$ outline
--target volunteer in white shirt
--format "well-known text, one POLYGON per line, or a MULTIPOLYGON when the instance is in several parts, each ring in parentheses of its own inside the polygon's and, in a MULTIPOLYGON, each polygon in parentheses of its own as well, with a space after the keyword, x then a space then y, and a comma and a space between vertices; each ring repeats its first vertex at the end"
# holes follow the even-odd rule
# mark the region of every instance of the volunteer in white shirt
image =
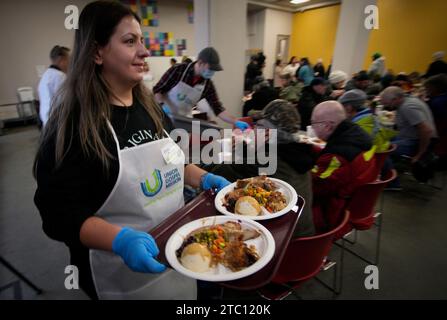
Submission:
POLYGON ((39 102, 40 100, 39 116, 43 126, 47 123, 51 109, 52 102, 55 95, 65 79, 69 60, 69 48, 57 45, 51 50, 50 55, 51 65, 43 74, 38 86, 39 102))

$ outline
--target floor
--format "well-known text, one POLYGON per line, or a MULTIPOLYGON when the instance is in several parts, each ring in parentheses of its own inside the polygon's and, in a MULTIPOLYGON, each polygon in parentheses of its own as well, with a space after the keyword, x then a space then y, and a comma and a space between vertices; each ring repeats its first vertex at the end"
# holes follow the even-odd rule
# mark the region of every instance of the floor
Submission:
MULTIPOLYGON (((444 273, 447 268, 446 246, 447 242, 447 216, 445 208, 447 201, 447 186, 442 190, 437 190, 428 186, 415 183, 410 177, 404 176, 402 180, 404 192, 386 192, 385 197, 381 253, 379 268, 379 289, 365 289, 365 279, 369 276, 365 272, 366 264, 349 254, 345 255, 343 292, 336 299, 447 299, 447 278, 444 273)), ((64 282, 67 276, 64 272, 69 260, 67 249, 63 244, 53 241, 46 237, 41 228, 41 220, 32 200, 36 185, 31 173, 32 163, 39 137, 39 131, 33 126, 5 130, 5 135, 0 136, 0 255, 32 281, 44 290, 43 294, 37 295, 26 285, 0 264, 0 299, 12 299, 20 297, 27 299, 88 299, 81 290, 65 290, 64 282)), ((311 279, 286 299, 331 299, 331 293, 315 281, 311 279)), ((371 254, 375 239, 375 230, 359 233, 359 242, 355 247, 367 255, 371 254)), ((260 299, 256 292, 240 292, 225 290, 223 299, 260 299)), ((331 273, 326 271, 321 277, 329 282, 331 273)), ((330 257, 337 257, 339 249, 335 248, 330 257)), ((438 185, 442 182, 438 177, 438 185)))

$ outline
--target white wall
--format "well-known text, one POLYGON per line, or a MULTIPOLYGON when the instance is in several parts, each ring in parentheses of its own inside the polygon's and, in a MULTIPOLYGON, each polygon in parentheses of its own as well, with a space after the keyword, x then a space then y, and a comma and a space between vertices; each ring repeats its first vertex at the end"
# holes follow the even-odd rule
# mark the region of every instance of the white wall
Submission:
MULTIPOLYGON (((171 58, 175 58, 176 59, 178 63, 180 63, 183 57, 181 56, 174 56, 176 57, 149 57, 145 60, 149 63, 150 72, 153 76, 153 80, 149 82, 146 83, 151 89, 160 79, 163 75, 170 67, 170 60, 171 58)), ((194 61, 195 60, 195 56, 191 56, 189 55, 187 56, 193 60, 194 61)))
POLYGON ((195 40, 197 51, 196 56, 200 50, 211 45, 210 32, 210 0, 194 0, 195 28, 194 33, 195 31, 195 40))
POLYGON ((85 0, 42 0, 38 1, 26 0, 17 0, 13 1, 0 1, 0 41, 1 45, 0 56, 0 103, 12 103, 17 102, 16 89, 21 86, 27 86, 36 87, 39 80, 35 66, 42 65, 49 66, 49 53, 52 47, 57 44, 71 48, 74 36, 74 31, 65 29, 64 22, 66 16, 64 12, 65 6, 70 4, 77 5, 80 10, 89 2, 85 0))
POLYGON ((364 25, 364 21, 366 17, 364 10, 367 5, 375 5, 378 0, 342 0, 341 9, 336 38, 332 68, 332 70, 341 70, 345 72, 349 75, 362 69, 368 45, 370 30, 366 29, 364 25))
MULTIPOLYGON (((264 53, 266 57, 266 66, 264 70, 264 77, 269 79, 273 78, 273 67, 276 59, 275 55, 276 53, 276 49, 277 35, 291 35, 292 31, 292 13, 286 12, 270 9, 265 9, 265 23, 264 36, 263 47, 264 53)), ((289 46, 290 49, 290 43, 289 46)))
MULTIPOLYGON (((49 53, 52 47, 57 44, 73 48, 74 30, 66 30, 64 26, 65 16, 64 10, 67 5, 77 5, 80 12, 90 0, 86 0, 6 0, 0 2, 0 40, 2 44, 0 52, 0 104, 17 102, 16 89, 21 86, 30 86, 36 88, 39 80, 35 66, 43 65, 49 66, 49 53)), ((187 22, 187 0, 163 0, 159 2, 159 27, 143 27, 143 31, 166 32, 174 32, 174 38, 187 38, 187 47, 186 54, 194 56, 196 51, 194 37, 194 25, 187 22)), ((154 57, 149 60, 155 72, 154 76, 159 78, 169 65, 169 58, 163 57, 154 57)))
POLYGON ((245 64, 245 52, 247 48, 247 39, 246 34, 247 22, 247 4, 246 0, 195 0, 194 5, 197 18, 195 21, 197 52, 207 46, 212 46, 218 51, 223 69, 221 72, 217 72, 213 79, 219 97, 227 111, 234 116, 240 116, 242 112, 242 103, 241 99, 243 95, 245 64))
POLYGON ((266 15, 266 11, 262 10, 254 13, 249 14, 247 18, 247 37, 248 49, 258 49, 262 50, 264 45, 265 21, 266 15))
POLYGON ((246 35, 247 4, 246 0, 212 0, 211 3, 211 43, 219 52, 224 71, 216 74, 214 81, 218 89, 218 93, 226 109, 235 116, 241 116, 242 112, 242 104, 241 100, 243 95, 245 64, 245 52, 247 48, 246 35))

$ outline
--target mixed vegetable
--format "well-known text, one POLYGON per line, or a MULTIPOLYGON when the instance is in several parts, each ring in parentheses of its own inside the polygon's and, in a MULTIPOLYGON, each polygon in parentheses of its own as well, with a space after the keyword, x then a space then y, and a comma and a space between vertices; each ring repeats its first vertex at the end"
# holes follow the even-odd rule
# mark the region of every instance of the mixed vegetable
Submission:
POLYGON ((228 240, 222 227, 217 225, 198 233, 194 234, 195 242, 207 245, 212 254, 216 255, 220 255, 223 253, 228 241, 228 240))

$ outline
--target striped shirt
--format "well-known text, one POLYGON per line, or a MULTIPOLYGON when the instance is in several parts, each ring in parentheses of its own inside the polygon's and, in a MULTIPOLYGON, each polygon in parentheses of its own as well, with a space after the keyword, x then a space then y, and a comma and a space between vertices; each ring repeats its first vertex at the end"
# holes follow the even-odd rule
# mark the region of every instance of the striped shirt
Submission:
MULTIPOLYGON (((205 98, 210 106, 213 110, 216 115, 218 115, 225 110, 217 95, 215 88, 211 80, 206 81, 205 79, 200 76, 196 76, 194 72, 194 64, 197 62, 194 62, 188 70, 184 77, 183 82, 193 87, 197 84, 206 82, 205 87, 203 91, 200 99, 205 98)), ((158 83, 154 86, 153 91, 154 94, 158 93, 165 94, 173 88, 179 83, 181 79, 183 74, 188 66, 188 63, 180 63, 182 64, 177 64, 167 70, 158 83)))

